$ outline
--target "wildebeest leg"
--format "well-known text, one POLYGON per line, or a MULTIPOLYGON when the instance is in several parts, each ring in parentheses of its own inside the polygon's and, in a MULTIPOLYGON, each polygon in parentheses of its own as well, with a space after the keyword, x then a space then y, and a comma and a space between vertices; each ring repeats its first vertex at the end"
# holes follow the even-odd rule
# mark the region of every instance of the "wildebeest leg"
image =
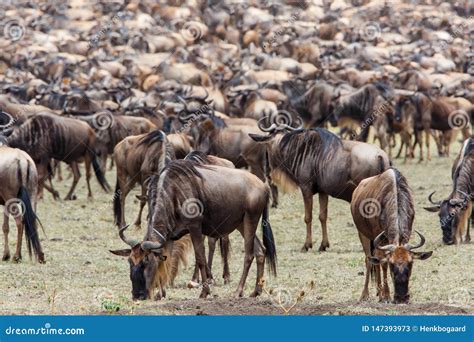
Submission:
POLYGON ((6 261, 10 259, 10 253, 8 241, 9 227, 9 215, 4 213, 3 229, 4 239, 4 251, 2 259, 4 261, 6 261))
POLYGON ((388 263, 384 262, 386 263, 382 263, 381 267, 383 272, 383 286, 381 300, 385 302, 389 302, 390 300, 390 291, 388 283, 388 263))
POLYGON ((195 253, 195 257, 196 263, 200 270, 202 281, 202 289, 201 293, 199 297, 202 298, 206 298, 210 294, 210 290, 208 282, 207 271, 207 264, 205 254, 204 241, 202 233, 200 226, 199 229, 195 229, 191 230, 191 237, 195 253))
POLYGON ((306 240, 303 246, 301 251, 303 252, 307 252, 311 247, 312 249, 312 218, 313 200, 313 196, 312 191, 304 189, 302 189, 305 211, 305 218, 304 218, 306 225, 306 240))
POLYGON ((366 268, 365 281, 363 290, 361 296, 359 300, 362 301, 366 301, 369 297, 369 284, 372 266, 369 257, 371 255, 370 244, 370 240, 364 236, 364 235, 359 232, 358 232, 360 240, 366 256, 365 260, 366 268))
POLYGON ((74 191, 80 178, 80 171, 77 162, 71 162, 71 164, 70 164, 73 174, 73 182, 69 191, 65 198, 65 200, 72 200, 74 191))
POLYGON ((271 207, 273 208, 277 208, 278 206, 278 190, 277 186, 272 183, 270 178, 270 186, 272 198, 272 203, 271 207))
POLYGON ((427 149, 427 160, 430 161, 431 159, 430 142, 430 136, 431 134, 429 129, 427 130, 425 130, 426 147, 427 149))
POLYGON ((84 158, 85 164, 86 180, 88 191, 88 198, 93 198, 90 184, 91 172, 91 162, 90 155, 88 154, 86 154, 84 158))
POLYGON ((228 235, 224 235, 220 240, 221 247, 223 260, 224 265, 223 266, 223 274, 224 284, 226 284, 230 283, 230 275, 229 262, 230 242, 228 235))
POLYGON ((61 162, 55 159, 53 163, 55 171, 56 172, 58 181, 63 181, 62 174, 61 162))
POLYGON ((319 248, 319 251, 326 251, 326 249, 330 246, 328 238, 327 225, 328 200, 328 195, 323 193, 319 193, 319 207, 320 205, 319 214, 319 219, 321 224, 322 230, 322 240, 321 244, 319 248))
MULTIPOLYGON (((256 223, 252 221, 256 221, 250 217, 247 212, 244 217, 244 223, 243 227, 238 228, 244 239, 244 249, 245 253, 244 260, 244 266, 237 290, 236 289, 235 296, 238 298, 243 296, 243 291, 248 273, 254 258, 254 251, 255 237, 256 227, 258 223, 258 218, 256 223)), ((257 281, 258 279, 258 273, 257 275, 257 281)))
POLYGON ((265 253, 265 249, 263 245, 259 239, 255 235, 254 242, 254 251, 253 251, 256 258, 257 268, 257 273, 255 290, 250 294, 250 297, 255 297, 261 294, 263 289, 263 281, 262 283, 264 273, 265 253))
POLYGON ((53 188, 52 181, 49 187, 46 183, 47 179, 51 180, 48 173, 47 168, 47 166, 43 163, 38 163, 37 165, 38 177, 38 196, 39 198, 43 198, 44 188, 48 190, 53 196, 55 200, 59 199, 59 193, 53 188))
POLYGON ((141 197, 139 198, 140 204, 139 212, 134 224, 138 230, 141 226, 141 220, 142 214, 144 207, 146 204, 146 190, 147 192, 146 186, 142 184, 141 187, 141 197))
POLYGON ((424 159, 423 142, 423 131, 417 131, 416 136, 416 138, 420 148, 420 155, 419 162, 422 162, 424 159))
POLYGON ((114 158, 111 158, 109 169, 110 170, 112 170, 114 166, 114 158))
POLYGON ((395 158, 397 159, 400 158, 402 152, 403 146, 404 148, 404 143, 402 139, 401 144, 399 148, 398 152, 395 158))
POLYGON ((17 240, 16 251, 13 257, 13 262, 17 262, 21 261, 22 258, 21 253, 22 244, 23 234, 24 227, 21 214, 14 218, 16 219, 15 220, 18 232, 17 235, 17 240))
POLYGON ((213 282, 212 269, 213 258, 214 256, 217 239, 216 238, 208 237, 208 261, 207 265, 208 271, 208 276, 211 282, 213 282))

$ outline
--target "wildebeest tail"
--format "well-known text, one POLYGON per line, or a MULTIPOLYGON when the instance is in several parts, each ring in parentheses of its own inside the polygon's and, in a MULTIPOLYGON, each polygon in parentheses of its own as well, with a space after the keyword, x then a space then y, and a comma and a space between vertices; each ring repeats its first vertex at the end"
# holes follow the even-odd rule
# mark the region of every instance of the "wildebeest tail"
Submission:
POLYGON ((389 166, 390 165, 385 165, 385 162, 383 156, 379 155, 377 158, 378 158, 379 166, 379 173, 381 173, 385 171, 389 166))
POLYGON ((94 153, 90 153, 90 156, 95 175, 98 181, 101 186, 106 192, 110 191, 110 187, 105 177, 103 170, 102 170, 98 161, 97 155, 94 153))
POLYGON ((40 263, 44 263, 44 256, 39 239, 38 231, 36 223, 37 218, 32 206, 30 198, 29 193, 26 187, 22 185, 18 191, 17 198, 21 201, 22 211, 22 217, 25 233, 25 235, 28 251, 31 258, 32 250, 36 258, 40 263))
POLYGON ((113 200, 114 220, 114 224, 119 224, 121 217, 122 212, 121 211, 121 206, 120 202, 121 192, 118 177, 117 179, 116 186, 115 188, 113 200))
POLYGON ((273 234, 271 226, 269 220, 268 199, 262 214, 262 222, 263 240, 263 244, 266 250, 265 254, 267 263, 268 264, 270 273, 276 276, 276 270, 277 256, 275 243, 273 234))

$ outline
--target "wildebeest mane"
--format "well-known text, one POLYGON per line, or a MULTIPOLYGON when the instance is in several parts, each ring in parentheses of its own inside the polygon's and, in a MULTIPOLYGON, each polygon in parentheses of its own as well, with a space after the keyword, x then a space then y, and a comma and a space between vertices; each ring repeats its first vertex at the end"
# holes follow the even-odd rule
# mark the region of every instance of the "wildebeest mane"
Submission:
MULTIPOLYGON (((159 220, 158 226, 163 224, 168 232, 168 239, 170 239, 178 232, 173 231, 177 222, 182 215, 182 211, 185 210, 183 203, 187 201, 191 201, 198 204, 204 203, 201 187, 202 175, 196 168, 195 162, 184 160, 175 160, 168 163, 163 169, 159 176, 155 175, 151 176, 148 187, 149 201, 149 210, 148 219, 150 223, 146 239, 155 240, 157 235, 155 228, 159 220)), ((199 166, 202 168, 206 166, 199 166)))
POLYGON ((400 243, 406 243, 409 241, 412 229, 413 220, 415 215, 414 206, 412 195, 406 179, 397 169, 393 168, 392 169, 395 174, 396 183, 397 187, 397 204, 398 222, 398 226, 400 234, 399 239, 400 243))
POLYGON ((340 138, 334 134, 322 128, 316 128, 312 129, 301 129, 293 131, 284 135, 280 142, 273 161, 272 165, 282 165, 284 170, 293 181, 298 184, 299 174, 303 171, 302 168, 311 168, 312 178, 316 180, 316 167, 321 161, 331 159, 338 149, 342 147, 342 142, 340 138))

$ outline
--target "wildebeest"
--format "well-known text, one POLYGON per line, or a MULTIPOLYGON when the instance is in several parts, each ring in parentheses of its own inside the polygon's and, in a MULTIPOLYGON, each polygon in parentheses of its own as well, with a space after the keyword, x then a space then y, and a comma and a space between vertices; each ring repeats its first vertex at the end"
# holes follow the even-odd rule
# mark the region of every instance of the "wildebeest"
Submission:
POLYGON ((218 238, 228 234, 237 228, 244 238, 245 253, 243 273, 236 294, 242 296, 245 283, 250 267, 255 256, 257 257, 257 274, 255 290, 250 296, 258 296, 262 291, 265 256, 273 274, 276 274, 276 248, 268 218, 269 187, 257 177, 247 171, 220 166, 202 165, 197 161, 187 160, 175 160, 168 163, 159 176, 152 176, 148 188, 148 204, 149 210, 147 231, 142 242, 129 244, 132 248, 129 256, 132 285, 135 297, 142 299, 151 298, 157 269, 163 259, 163 250, 168 243, 190 233, 193 244, 196 261, 199 267, 203 284, 200 297, 205 298, 210 292, 207 274, 207 268, 203 240, 203 235, 218 238), (256 228, 262 216, 263 245, 256 236, 256 228))
POLYGON ((159 174, 164 167, 165 158, 175 159, 174 151, 164 132, 156 130, 149 133, 134 136, 130 136, 122 140, 114 149, 114 159, 117 170, 117 178, 114 199, 114 213, 115 223, 119 228, 125 226, 125 201, 128 194, 137 182, 142 186, 142 192, 140 198, 140 209, 136 220, 134 224, 140 227, 142 211, 146 203, 146 186, 145 182, 152 174, 159 174))
POLYGON ((406 303, 410 300, 409 287, 409 281, 411 276, 414 259, 425 260, 431 256, 432 252, 416 252, 412 251, 424 245, 425 239, 422 234, 416 231, 421 240, 417 245, 409 245, 415 213, 412 195, 405 178, 398 170, 391 168, 378 175, 362 180, 353 193, 351 205, 351 211, 366 257, 366 278, 361 300, 366 300, 369 295, 368 287, 370 275, 373 271, 372 265, 376 267, 377 288, 380 300, 390 300, 390 292, 387 279, 387 265, 390 270, 393 282, 395 303, 406 303), (380 265, 383 271, 383 287, 381 281, 380 265))
POLYGON ((452 172, 453 186, 452 190, 447 199, 439 201, 433 201, 432 198, 434 192, 429 195, 428 199, 434 205, 430 207, 425 207, 426 210, 433 212, 438 212, 439 216, 443 239, 444 244, 458 244, 463 241, 468 242, 471 240, 470 235, 470 219, 472 212, 472 204, 474 189, 474 138, 469 138, 464 141, 462 148, 454 162, 452 172))
POLYGON ((385 152, 376 146, 360 142, 342 140, 332 133, 322 128, 308 129, 296 129, 286 125, 279 125, 275 123, 266 128, 260 125, 261 130, 271 133, 267 136, 251 134, 251 138, 259 142, 267 145, 270 171, 270 178, 277 184, 288 190, 293 190, 299 187, 302 193, 305 207, 306 240, 301 251, 308 251, 312 246, 312 219, 313 195, 319 193, 319 217, 322 228, 322 240, 319 250, 324 252, 329 246, 329 242, 326 225, 328 204, 328 196, 330 196, 350 202, 353 190, 362 179, 378 174, 386 169, 390 164, 389 159, 385 152), (293 130, 286 134, 284 130, 293 130))
POLYGON ((466 112, 458 110, 452 105, 442 98, 434 98, 427 94, 419 92, 412 95, 406 95, 398 97, 395 107, 398 114, 403 116, 412 115, 413 119, 415 138, 415 147, 418 143, 420 147, 420 161, 424 160, 423 143, 423 133, 425 133, 425 142, 427 150, 427 159, 431 161, 430 138, 432 129, 444 132, 454 129, 461 129, 463 134, 463 138, 466 139, 470 136, 471 125, 469 116, 466 112))
POLYGON ((97 156, 95 152, 96 136, 91 128, 84 122, 74 119, 58 116, 44 111, 33 116, 27 120, 20 126, 15 128, 7 140, 8 146, 19 148, 27 152, 35 162, 38 170, 39 182, 39 191, 41 195, 43 186, 57 197, 57 193, 53 188, 48 186, 45 182, 51 172, 50 167, 50 163, 52 159, 65 162, 70 165, 73 173, 73 182, 69 191, 65 198, 67 200, 73 199, 74 190, 80 178, 80 174, 78 162, 84 160, 85 164, 88 193, 88 197, 92 197, 92 193, 90 185, 90 169, 91 163, 99 183, 104 190, 108 191, 109 187, 99 164, 97 156))
POLYGON ((4 137, 0 137, 0 184, 2 184, 0 191, 0 204, 5 206, 4 213, 3 229, 4 239, 4 251, 2 261, 10 260, 10 253, 8 241, 9 227, 9 215, 13 215, 18 231, 17 243, 15 253, 12 261, 17 262, 22 259, 21 252, 22 247, 23 231, 25 233, 28 251, 31 257, 32 251, 40 264, 45 262, 45 261, 38 234, 36 211, 37 198, 38 176, 35 164, 29 155, 25 152, 19 149, 11 148, 4 145, 5 140, 4 137))
POLYGON ((102 111, 93 115, 87 116, 76 116, 77 118, 87 122, 95 132, 97 137, 96 152, 100 156, 102 169, 105 171, 106 161, 109 154, 112 154, 115 147, 118 143, 128 136, 148 133, 156 129, 156 126, 147 118, 122 115, 114 115, 108 111, 102 111))

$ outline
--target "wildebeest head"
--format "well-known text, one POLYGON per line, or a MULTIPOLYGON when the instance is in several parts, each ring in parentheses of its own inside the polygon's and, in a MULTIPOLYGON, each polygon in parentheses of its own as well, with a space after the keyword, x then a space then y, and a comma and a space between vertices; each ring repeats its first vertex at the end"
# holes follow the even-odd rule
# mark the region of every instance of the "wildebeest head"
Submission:
POLYGON ((394 303, 408 303, 410 298, 409 291, 409 282, 412 270, 414 258, 422 260, 428 259, 432 255, 433 251, 425 252, 415 252, 412 250, 423 246, 426 240, 422 234, 416 231, 420 238, 420 242, 416 245, 413 246, 409 244, 399 245, 390 244, 384 246, 380 246, 380 242, 385 232, 382 232, 374 241, 374 247, 386 254, 381 258, 376 256, 370 257, 371 264, 375 264, 388 263, 394 287, 394 303))
POLYGON ((117 250, 110 250, 110 252, 116 255, 128 257, 128 261, 130 266, 130 277, 132 284, 132 296, 133 300, 144 300, 152 298, 153 289, 157 286, 156 281, 158 271, 161 263, 167 259, 162 244, 152 241, 140 241, 127 238, 124 234, 124 232, 128 227, 127 225, 119 230, 120 238, 132 248, 117 250))
POLYGON ((461 193, 462 198, 456 198, 452 195, 447 199, 438 201, 434 201, 432 197, 435 192, 433 192, 428 196, 428 200, 434 205, 430 207, 424 207, 425 210, 432 212, 438 212, 442 234, 442 239, 445 244, 450 245, 455 243, 455 236, 458 225, 462 224, 464 219, 466 219, 466 215, 470 215, 471 202, 468 194, 461 193))

